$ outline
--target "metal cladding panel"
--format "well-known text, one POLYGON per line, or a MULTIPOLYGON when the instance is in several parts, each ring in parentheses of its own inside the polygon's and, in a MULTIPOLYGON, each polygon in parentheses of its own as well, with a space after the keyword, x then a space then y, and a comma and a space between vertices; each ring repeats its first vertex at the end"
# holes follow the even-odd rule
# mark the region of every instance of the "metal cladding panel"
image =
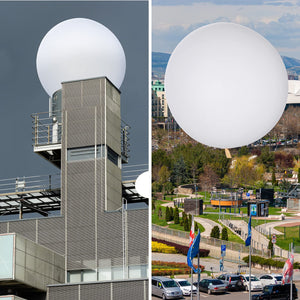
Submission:
POLYGON ((0 225, 0 234, 5 233, 9 232, 8 231, 7 228, 8 230, 8 222, 1 222, 0 225))
POLYGON ((106 194, 106 190, 105 186, 106 182, 105 170, 106 166, 105 159, 101 159, 103 160, 97 160, 96 166, 97 170, 96 180, 97 184, 96 190, 97 196, 97 214, 98 214, 105 211, 106 194))
POLYGON ((97 132, 96 136, 97 140, 97 144, 106 144, 106 139, 105 141, 106 136, 105 131, 105 123, 106 125, 105 118, 105 104, 102 100, 97 107, 96 117, 97 115, 96 128, 97 132))
POLYGON ((62 86, 62 100, 63 98, 62 105, 62 110, 64 111, 66 110, 80 108, 82 105, 82 99, 81 101, 82 95, 82 88, 81 83, 82 82, 79 81, 75 82, 71 82, 63 83, 62 86))
POLYGON ((36 240, 37 235, 36 228, 36 220, 19 220, 21 221, 17 221, 9 222, 9 232, 13 233, 18 233, 22 235, 24 237, 30 240, 35 242, 36 240))
POLYGON ((110 211, 116 210, 121 208, 122 204, 122 194, 121 173, 121 169, 119 168, 109 160, 107 158, 107 210, 110 211))
POLYGON ((79 294, 78 285, 71 285, 69 286, 64 285, 60 286, 52 286, 48 287, 48 295, 47 300, 79 300, 79 294))
POLYGON ((122 236, 123 238, 122 231, 122 214, 119 210, 118 212, 106 212, 108 213, 103 212, 98 214, 98 236, 97 241, 98 255, 98 259, 112 259, 112 266, 122 264, 123 251, 122 236))
POLYGON ((39 219, 38 222, 38 234, 37 241, 39 244, 44 246, 64 256, 65 252, 65 221, 64 217, 58 217, 56 218, 39 219))
POLYGON ((67 174, 68 178, 67 185, 67 229, 67 263, 68 269, 76 269, 80 266, 82 268, 96 268, 95 247, 95 175, 95 163, 93 159, 92 161, 74 162, 67 164, 67 174))
POLYGON ((121 138, 120 131, 121 127, 120 108, 120 95, 118 90, 107 80, 106 89, 106 131, 107 129, 106 138, 106 142, 114 151, 120 155, 121 149, 121 138))
MULTIPOLYGON (((111 298, 111 283, 97 283, 93 284, 85 284, 80 286, 80 299, 97 299, 110 300, 111 298)), ((124 298, 119 298, 122 299, 124 298)))
POLYGON ((149 230, 148 225, 148 210, 141 209, 139 210, 129 210, 127 215, 128 229, 128 253, 130 264, 147 264, 148 262, 148 230, 149 230))
POLYGON ((98 106, 100 103, 100 92, 105 88, 104 84, 104 80, 96 79, 92 79, 94 80, 86 80, 82 81, 82 93, 83 97, 82 102, 84 107, 91 106, 98 106))
POLYGON ((67 129, 67 148, 81 147, 93 145, 95 144, 95 107, 84 107, 79 110, 69 110, 68 112, 66 125, 67 129))
POLYGON ((125 300, 138 299, 140 300, 147 299, 147 294, 145 293, 146 289, 145 286, 145 282, 147 283, 146 285, 148 285, 147 281, 123 281, 125 282, 114 282, 113 285, 113 295, 112 299, 120 299, 125 300))

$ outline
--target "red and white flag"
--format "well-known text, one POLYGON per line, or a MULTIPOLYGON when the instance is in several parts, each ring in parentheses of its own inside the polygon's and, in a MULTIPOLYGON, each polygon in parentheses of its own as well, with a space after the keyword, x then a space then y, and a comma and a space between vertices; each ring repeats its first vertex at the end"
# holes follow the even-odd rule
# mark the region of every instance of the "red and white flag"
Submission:
POLYGON ((291 280, 293 273, 293 268, 294 256, 292 253, 291 255, 287 260, 283 268, 283 275, 282 284, 289 283, 291 282, 291 280))
POLYGON ((193 242, 194 238, 195 238, 194 225, 194 216, 192 216, 192 221, 190 233, 189 238, 189 248, 193 242))

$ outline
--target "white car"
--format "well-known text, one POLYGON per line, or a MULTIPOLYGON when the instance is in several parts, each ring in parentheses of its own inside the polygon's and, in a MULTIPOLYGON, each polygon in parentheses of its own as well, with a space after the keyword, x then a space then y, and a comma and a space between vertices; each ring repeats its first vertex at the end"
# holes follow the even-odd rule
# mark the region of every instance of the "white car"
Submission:
MULTIPOLYGON (((251 291, 261 291, 263 288, 261 281, 255 276, 253 275, 251 275, 251 291)), ((243 274, 245 275, 241 275, 243 279, 243 283, 246 290, 249 291, 249 274, 243 274)))
MULTIPOLYGON (((184 296, 190 296, 191 294, 191 288, 192 286, 190 282, 185 279, 174 279, 174 280, 177 284, 178 286, 181 290, 184 296)), ((193 294, 197 292, 197 289, 194 285, 193 288, 193 294)))
POLYGON ((263 286, 263 287, 267 285, 278 284, 282 284, 282 277, 284 277, 280 274, 266 274, 261 276, 260 275, 260 280, 263 286))

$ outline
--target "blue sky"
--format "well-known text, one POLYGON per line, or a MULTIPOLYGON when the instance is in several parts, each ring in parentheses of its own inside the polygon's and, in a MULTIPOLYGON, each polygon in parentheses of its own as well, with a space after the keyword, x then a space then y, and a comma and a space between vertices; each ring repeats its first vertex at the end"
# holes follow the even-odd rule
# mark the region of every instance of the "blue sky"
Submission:
POLYGON ((223 21, 237 23, 251 28, 261 34, 271 42, 281 55, 283 55, 300 59, 300 1, 296 0, 196 0, 153 0, 152 19, 153 36, 152 37, 152 45, 153 51, 171 53, 182 38, 195 29, 199 27, 210 23, 223 21))

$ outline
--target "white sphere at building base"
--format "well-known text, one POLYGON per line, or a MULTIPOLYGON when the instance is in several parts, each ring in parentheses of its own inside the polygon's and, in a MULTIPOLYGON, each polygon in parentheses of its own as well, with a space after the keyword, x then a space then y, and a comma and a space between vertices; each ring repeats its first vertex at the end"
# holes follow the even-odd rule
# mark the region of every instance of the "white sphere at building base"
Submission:
POLYGON ((278 52, 266 39, 256 32, 246 27, 237 24, 221 22, 201 27, 188 35, 177 45, 168 62, 165 78, 165 84, 166 98, 172 114, 181 128, 195 140, 209 146, 220 148, 232 148, 250 144, 266 135, 278 122, 285 108, 288 92, 288 83, 286 69, 278 52))
POLYGON ((50 97, 54 92, 61 89, 61 82, 93 78, 106 76, 118 89, 121 85, 125 76, 126 64, 124 51, 119 41, 113 33, 103 25, 93 20, 82 18, 74 18, 62 22, 53 27, 45 36, 41 42, 37 54, 36 63, 38 76, 42 85, 50 97))

